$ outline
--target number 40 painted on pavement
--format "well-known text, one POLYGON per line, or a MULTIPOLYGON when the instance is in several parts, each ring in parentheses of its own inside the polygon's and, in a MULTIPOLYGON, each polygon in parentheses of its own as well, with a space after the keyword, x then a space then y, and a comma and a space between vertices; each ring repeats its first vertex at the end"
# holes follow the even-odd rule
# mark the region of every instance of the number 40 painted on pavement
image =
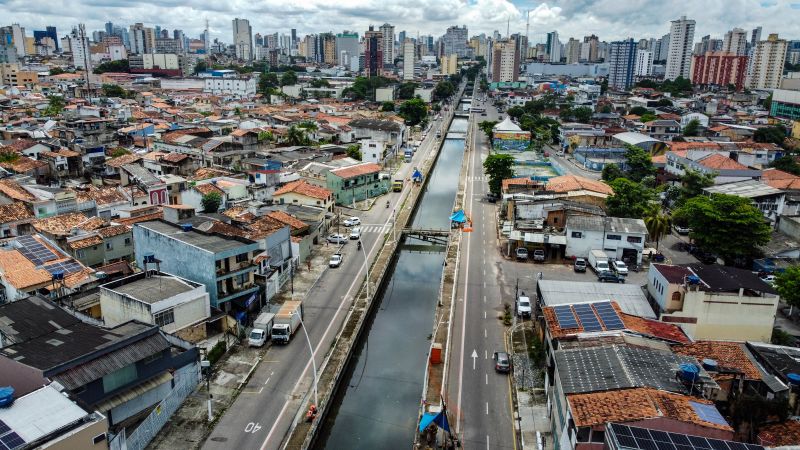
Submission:
POLYGON ((259 423, 257 423, 249 422, 245 427, 244 431, 247 433, 255 433, 261 429, 262 428, 259 423))

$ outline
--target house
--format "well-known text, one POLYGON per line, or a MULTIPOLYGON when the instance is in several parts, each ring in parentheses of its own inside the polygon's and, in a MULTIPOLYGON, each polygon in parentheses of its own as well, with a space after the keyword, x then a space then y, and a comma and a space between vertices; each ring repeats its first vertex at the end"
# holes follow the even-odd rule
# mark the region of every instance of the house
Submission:
POLYGON ((99 296, 103 320, 107 326, 113 327, 132 320, 159 326, 164 332, 175 335, 190 342, 196 342, 207 338, 206 322, 211 315, 209 296, 204 285, 176 276, 154 270, 147 270, 100 286, 99 296))
POLYGON ((688 169, 707 174, 715 174, 715 184, 721 184, 758 178, 761 174, 760 170, 752 169, 721 153, 712 150, 699 149, 695 150, 685 150, 667 151, 665 171, 677 177, 682 177, 688 169))
POLYGON ((592 282, 580 282, 544 279, 538 280, 536 289, 537 297, 542 308, 547 307, 556 307, 580 303, 605 302, 612 300, 615 304, 620 314, 628 315, 633 317, 656 320, 657 316, 654 312, 640 286, 624 284, 592 282))
POLYGON ((382 142, 385 147, 386 156, 392 155, 396 156, 405 140, 406 127, 400 123, 393 121, 373 119, 356 119, 351 121, 347 124, 352 130, 352 134, 357 141, 365 138, 382 142))
POLYGON ((603 250, 610 258, 641 264, 645 241, 648 234, 647 229, 642 219, 638 219, 577 215, 567 216, 566 227, 566 254, 570 256, 582 257, 586 258, 592 250, 597 249, 603 250))
POLYGON ((643 133, 648 135, 653 138, 663 141, 670 141, 675 137, 681 135, 681 124, 674 120, 654 120, 644 123, 642 130, 643 133))
POLYGON ((84 321, 39 296, 19 301, 0 305, 0 333, 3 345, 0 351, 0 364, 5 382, 15 387, 15 396, 21 396, 35 391, 52 380, 63 386, 68 394, 76 398, 80 404, 103 413, 114 430, 126 420, 145 411, 162 401, 179 385, 196 386, 199 381, 199 353, 196 347, 176 337, 166 338, 157 326, 131 321, 115 327, 100 327, 90 320, 84 321))
POLYGON ((204 209, 202 202, 203 197, 213 192, 219 195, 221 199, 220 209, 225 209, 239 202, 249 200, 248 181, 230 177, 215 177, 206 180, 198 181, 188 189, 180 193, 180 198, 182 204, 194 207, 196 211, 203 211, 204 209))
POLYGON ((24 202, 12 202, 14 203, 0 205, 0 237, 5 238, 25 234, 29 234, 31 229, 30 224, 34 217, 32 210, 24 202))
POLYGON ((753 203, 762 213, 767 220, 774 225, 777 223, 779 217, 783 214, 786 196, 785 192, 769 185, 756 180, 749 179, 741 181, 722 184, 718 184, 702 189, 706 195, 721 194, 730 195, 750 199, 753 203))
POLYGON ((564 175, 551 178, 545 183, 544 190, 552 193, 556 197, 576 202, 603 207, 605 206, 605 200, 608 196, 613 194, 613 189, 608 185, 601 181, 591 179, 574 175, 564 175))
POLYGON ((336 204, 348 205, 384 194, 389 192, 390 184, 389 176, 382 175, 380 166, 374 163, 362 163, 353 166, 331 170, 326 175, 327 189, 333 193, 336 204))
POLYGON ((695 264, 676 266, 660 264, 652 264, 649 269, 647 290, 661 311, 661 321, 680 325, 689 337, 696 340, 750 340, 768 342, 771 338, 779 297, 774 289, 750 271, 729 266, 695 264))
POLYGON ((144 204, 157 205, 168 204, 169 198, 165 183, 142 166, 137 164, 128 164, 120 167, 121 183, 122 186, 136 186, 146 194, 146 198, 139 202, 134 202, 134 205, 139 204, 144 204))
POLYGON ((680 125, 682 130, 693 120, 697 120, 699 123, 701 128, 708 128, 709 124, 709 116, 701 113, 695 112, 690 112, 684 114, 680 116, 680 125))
POLYGON ((229 236, 214 232, 206 232, 195 229, 190 225, 178 225, 162 220, 137 223, 133 228, 134 248, 137 263, 143 265, 146 261, 159 262, 159 270, 205 285, 209 295, 211 305, 226 312, 232 310, 234 301, 241 301, 258 294, 259 288, 254 283, 253 277, 256 267, 251 264, 251 260, 259 250, 258 242, 243 237, 229 236))
POLYGON ((309 183, 303 180, 298 180, 286 184, 273 193, 273 200, 280 204, 287 204, 307 206, 324 209, 332 212, 335 204, 333 194, 330 190, 309 183))
POLYGON ((766 450, 762 445, 744 444, 740 442, 716 439, 705 439, 708 437, 682 431, 678 432, 671 428, 654 426, 650 424, 643 426, 632 426, 613 423, 609 423, 606 427, 604 439, 604 448, 608 450, 648 450, 668 442, 672 445, 673 441, 679 445, 685 445, 690 448, 714 448, 714 446, 725 446, 732 449, 741 449, 743 444, 748 450, 766 450))

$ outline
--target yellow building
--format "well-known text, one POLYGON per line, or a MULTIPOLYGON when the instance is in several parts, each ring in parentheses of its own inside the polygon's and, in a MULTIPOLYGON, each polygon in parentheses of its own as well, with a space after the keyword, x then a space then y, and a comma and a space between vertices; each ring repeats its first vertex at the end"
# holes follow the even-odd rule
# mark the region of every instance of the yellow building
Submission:
POLYGON ((798 139, 800 139, 800 121, 795 121, 793 122, 792 133, 792 137, 798 139))
POLYGON ((448 56, 443 56, 441 60, 441 73, 444 75, 453 75, 458 73, 457 54, 452 54, 448 56))

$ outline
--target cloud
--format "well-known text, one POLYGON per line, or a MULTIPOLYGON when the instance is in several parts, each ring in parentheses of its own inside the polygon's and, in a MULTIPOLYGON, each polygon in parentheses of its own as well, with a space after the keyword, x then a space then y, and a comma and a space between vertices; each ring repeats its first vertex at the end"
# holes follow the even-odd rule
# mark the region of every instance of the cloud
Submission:
POLYGON ((640 38, 660 37, 669 31, 669 21, 684 15, 697 21, 696 40, 707 34, 718 38, 735 26, 747 29, 763 26, 764 34, 777 33, 786 38, 800 38, 794 25, 800 4, 795 0, 673 0, 662 2, 651 0, 553 0, 545 2, 526 0, 308 0, 297 2, 278 0, 47 0, 47 8, 40 8, 29 0, 0 0, 6 23, 19 23, 27 28, 29 37, 33 31, 54 24, 62 36, 79 23, 85 23, 88 30, 102 30, 106 21, 125 26, 138 22, 170 29, 181 29, 190 37, 199 37, 208 19, 212 36, 226 42, 231 42, 231 20, 236 17, 249 19, 254 33, 288 33, 294 27, 300 34, 352 30, 362 34, 370 24, 378 26, 386 22, 395 25, 396 32, 404 30, 412 35, 423 34, 442 35, 449 26, 466 25, 471 35, 496 31, 525 32, 528 14, 531 42, 543 42, 545 33, 556 30, 563 41, 592 34, 608 41, 629 37, 640 38))

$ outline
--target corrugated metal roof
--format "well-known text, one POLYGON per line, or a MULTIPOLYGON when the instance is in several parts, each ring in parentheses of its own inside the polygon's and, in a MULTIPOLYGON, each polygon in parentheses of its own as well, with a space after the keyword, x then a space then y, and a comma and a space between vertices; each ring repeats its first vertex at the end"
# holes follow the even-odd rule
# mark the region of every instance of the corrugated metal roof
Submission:
POLYGON ((173 375, 168 372, 165 372, 142 383, 132 388, 114 396, 96 405, 95 407, 98 411, 105 412, 110 410, 150 391, 165 383, 169 382, 173 379, 173 375))
POLYGON ((151 355, 158 353, 170 347, 168 341, 159 334, 155 334, 132 344, 57 375, 55 379, 69 389, 76 389, 113 372, 151 355))

